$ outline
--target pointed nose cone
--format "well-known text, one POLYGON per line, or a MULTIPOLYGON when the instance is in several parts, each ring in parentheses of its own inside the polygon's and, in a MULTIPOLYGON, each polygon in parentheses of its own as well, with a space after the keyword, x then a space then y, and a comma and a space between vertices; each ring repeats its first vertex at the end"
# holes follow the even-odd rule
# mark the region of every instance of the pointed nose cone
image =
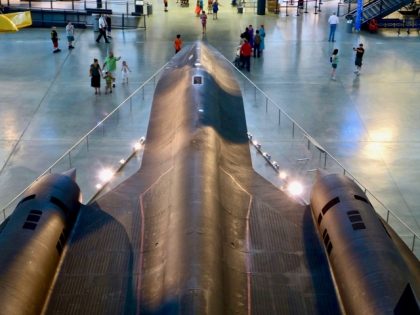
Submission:
POLYGON ((73 169, 69 169, 69 170, 62 173, 64 175, 69 177, 74 181, 76 181, 76 168, 71 168, 73 169))

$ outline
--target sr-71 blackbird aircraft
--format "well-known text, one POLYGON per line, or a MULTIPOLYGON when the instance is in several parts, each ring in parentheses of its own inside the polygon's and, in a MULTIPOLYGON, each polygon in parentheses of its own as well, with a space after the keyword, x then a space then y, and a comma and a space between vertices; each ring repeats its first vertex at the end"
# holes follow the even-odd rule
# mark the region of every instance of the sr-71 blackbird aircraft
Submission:
POLYGON ((393 230, 378 216, 362 190, 352 180, 340 175, 319 173, 311 195, 311 206, 303 206, 278 189, 253 170, 251 160, 242 96, 229 64, 218 52, 206 44, 197 42, 179 53, 170 61, 156 87, 141 167, 138 172, 109 192, 87 205, 80 204, 80 191, 75 181, 75 171, 48 175, 32 186, 11 215, 0 227, 0 315, 39 314, 167 314, 198 315, 241 314, 419 314, 420 274, 419 262, 393 230))

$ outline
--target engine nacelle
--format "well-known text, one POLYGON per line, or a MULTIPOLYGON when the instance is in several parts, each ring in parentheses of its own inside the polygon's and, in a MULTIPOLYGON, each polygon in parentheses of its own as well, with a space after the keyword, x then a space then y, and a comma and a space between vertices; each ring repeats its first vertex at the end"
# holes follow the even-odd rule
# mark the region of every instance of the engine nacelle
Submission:
POLYGON ((379 218, 365 194, 356 183, 344 176, 335 174, 331 174, 324 176, 320 176, 314 186, 311 195, 311 207, 319 233, 322 238, 346 314, 418 314, 419 307, 417 299, 420 288, 420 265, 417 259, 411 259, 415 266, 408 266, 391 234, 389 226, 379 218))
POLYGON ((71 177, 59 174, 45 175, 27 191, 12 214, 0 226, 0 303, 1 307, 0 314, 40 314, 59 262, 64 245, 76 218, 80 205, 80 189, 71 177))

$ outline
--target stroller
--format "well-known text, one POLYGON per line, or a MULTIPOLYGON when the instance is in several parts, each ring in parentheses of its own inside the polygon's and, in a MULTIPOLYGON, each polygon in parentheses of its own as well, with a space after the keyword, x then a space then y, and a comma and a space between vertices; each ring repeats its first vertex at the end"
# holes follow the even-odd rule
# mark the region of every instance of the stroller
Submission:
POLYGON ((242 69, 243 67, 242 61, 240 55, 240 51, 241 47, 240 45, 236 48, 235 57, 235 58, 233 62, 235 66, 239 69, 242 69))

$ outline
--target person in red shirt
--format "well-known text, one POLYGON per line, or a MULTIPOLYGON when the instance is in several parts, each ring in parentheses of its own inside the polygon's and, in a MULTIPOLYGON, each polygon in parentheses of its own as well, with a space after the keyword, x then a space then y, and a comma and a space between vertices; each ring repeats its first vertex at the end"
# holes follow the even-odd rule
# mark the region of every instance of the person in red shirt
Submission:
POLYGON ((244 68, 245 67, 247 71, 250 71, 250 60, 252 53, 252 48, 249 42, 245 39, 243 44, 242 45, 240 51, 240 55, 242 60, 242 64, 244 68))
POLYGON ((174 42, 175 54, 179 52, 180 51, 182 47, 182 42, 180 33, 179 35, 178 33, 174 42))

